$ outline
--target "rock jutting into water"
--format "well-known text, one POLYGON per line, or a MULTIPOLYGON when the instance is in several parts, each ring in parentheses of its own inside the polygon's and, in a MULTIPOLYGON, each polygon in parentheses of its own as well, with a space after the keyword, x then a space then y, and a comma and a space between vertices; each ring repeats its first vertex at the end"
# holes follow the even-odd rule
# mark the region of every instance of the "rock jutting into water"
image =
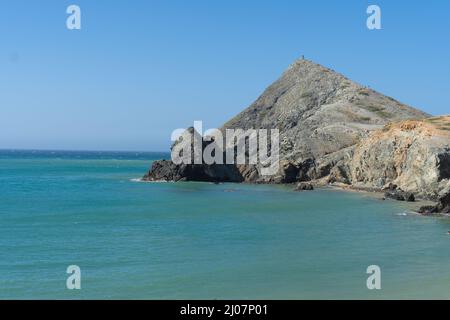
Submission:
POLYGON ((432 206, 423 206, 419 209, 419 213, 426 215, 430 215, 441 214, 450 215, 450 191, 446 189, 443 193, 443 195, 439 197, 438 202, 436 205, 432 206))
POLYGON ((297 191, 310 191, 315 189, 311 183, 301 182, 299 183, 298 183, 294 190, 297 191))
MULTIPOLYGON (((438 200, 446 188, 450 188, 450 116, 431 117, 427 114, 354 82, 334 71, 304 59, 300 59, 292 64, 279 79, 269 86, 257 100, 246 109, 223 125, 222 132, 228 129, 278 129, 280 137, 279 170, 273 175, 261 175, 262 166, 258 164, 227 165, 223 164, 175 164, 170 161, 155 161, 150 171, 144 176, 144 180, 187 181, 220 181, 262 183, 292 183, 307 182, 314 186, 330 184, 368 190, 384 190, 391 184, 396 186, 395 190, 386 190, 387 197, 410 201, 416 198, 438 200)), ((443 210, 446 206, 441 206, 435 210, 443 210)), ((195 135, 195 130, 191 129, 190 134, 195 135)))

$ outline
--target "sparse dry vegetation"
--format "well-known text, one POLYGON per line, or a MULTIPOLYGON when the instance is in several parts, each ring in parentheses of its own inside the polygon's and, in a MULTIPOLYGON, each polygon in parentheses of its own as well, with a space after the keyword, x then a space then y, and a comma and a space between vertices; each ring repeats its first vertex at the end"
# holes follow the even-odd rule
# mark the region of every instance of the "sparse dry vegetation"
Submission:
POLYGON ((366 109, 380 116, 380 117, 387 118, 391 116, 391 114, 385 111, 383 107, 374 105, 369 105, 364 107, 366 108, 366 109))
POLYGON ((369 90, 365 88, 362 88, 358 90, 358 93, 365 96, 369 96, 370 94, 370 90, 369 90))

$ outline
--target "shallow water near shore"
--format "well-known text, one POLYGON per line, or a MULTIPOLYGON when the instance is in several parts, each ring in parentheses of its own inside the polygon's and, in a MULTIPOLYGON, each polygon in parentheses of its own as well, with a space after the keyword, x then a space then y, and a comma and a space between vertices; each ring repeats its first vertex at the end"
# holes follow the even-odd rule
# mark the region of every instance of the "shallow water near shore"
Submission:
POLYGON ((160 299, 363 299, 450 298, 450 218, 424 217, 411 213, 415 205, 392 201, 380 201, 376 195, 327 189, 295 193, 290 186, 194 183, 144 183, 135 181, 148 170, 152 160, 167 156, 159 153, 0 151, 0 298, 35 299, 85 299, 89 298, 160 299), (82 275, 81 290, 66 290, 66 268, 70 265, 80 265, 82 275), (366 286, 366 270, 369 265, 381 266, 382 290, 368 290, 366 286))

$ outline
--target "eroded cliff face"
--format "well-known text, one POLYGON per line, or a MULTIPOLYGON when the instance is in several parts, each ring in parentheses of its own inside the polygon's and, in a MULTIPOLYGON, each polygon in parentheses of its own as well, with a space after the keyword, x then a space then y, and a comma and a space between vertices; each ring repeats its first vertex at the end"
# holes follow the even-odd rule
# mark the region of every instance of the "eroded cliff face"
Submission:
POLYGON ((415 193, 425 198, 435 199, 439 198, 439 193, 449 185, 450 157, 450 116, 431 118, 419 121, 408 120, 389 124, 382 129, 374 132, 368 137, 360 141, 355 147, 353 156, 348 163, 350 179, 354 186, 382 188, 391 183, 396 185, 403 190, 415 193))
POLYGON ((331 70, 306 60, 298 60, 249 107, 228 122, 221 129, 222 133, 227 129, 278 129, 280 133, 280 157, 278 173, 267 176, 261 175, 261 165, 175 165, 169 161, 155 163, 144 179, 176 181, 180 180, 225 181, 259 183, 290 183, 308 181, 318 184, 343 184, 360 188, 381 189, 390 183, 396 184, 400 190, 413 192, 422 197, 437 199, 448 185, 450 173, 449 135, 450 125, 449 117, 430 118, 424 113, 358 84, 331 70))

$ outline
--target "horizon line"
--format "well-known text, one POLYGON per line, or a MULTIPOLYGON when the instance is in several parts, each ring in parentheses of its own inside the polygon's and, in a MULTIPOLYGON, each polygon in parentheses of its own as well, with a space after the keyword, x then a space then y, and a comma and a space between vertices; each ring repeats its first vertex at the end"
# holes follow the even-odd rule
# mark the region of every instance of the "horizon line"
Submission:
POLYGON ((0 151, 34 151, 55 152, 107 152, 111 152, 132 153, 170 153, 170 149, 169 151, 155 151, 133 150, 104 150, 82 149, 62 149, 30 148, 6 148, 0 147, 0 151))

